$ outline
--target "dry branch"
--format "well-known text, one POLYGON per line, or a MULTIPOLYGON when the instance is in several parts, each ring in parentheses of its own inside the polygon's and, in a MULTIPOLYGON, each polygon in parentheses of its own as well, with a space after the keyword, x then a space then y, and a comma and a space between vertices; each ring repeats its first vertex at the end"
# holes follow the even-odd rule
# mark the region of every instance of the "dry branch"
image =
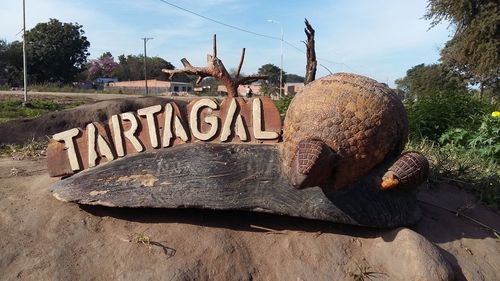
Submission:
POLYGON ((235 77, 231 77, 221 60, 217 58, 216 34, 213 35, 213 50, 211 55, 207 55, 207 67, 193 67, 185 57, 181 61, 184 67, 183 69, 167 70, 169 69, 162 69, 162 71, 169 75, 170 80, 175 74, 190 74, 198 76, 196 83, 198 86, 205 77, 213 77, 216 79, 221 81, 225 86, 229 96, 234 97, 238 96, 238 92, 237 90, 238 86, 248 84, 263 79, 267 79, 268 77, 264 75, 253 75, 240 77, 240 72, 244 61, 245 51, 245 47, 243 49, 240 61, 235 77))
POLYGON ((307 58, 306 71, 306 75, 305 79, 304 84, 307 84, 315 80, 316 73, 317 67, 317 63, 315 49, 315 42, 314 38, 315 34, 315 31, 309 23, 307 19, 305 19, 305 23, 306 27, 304 30, 306 34, 307 38, 307 43, 305 43, 307 48, 307 52, 306 54, 307 58))

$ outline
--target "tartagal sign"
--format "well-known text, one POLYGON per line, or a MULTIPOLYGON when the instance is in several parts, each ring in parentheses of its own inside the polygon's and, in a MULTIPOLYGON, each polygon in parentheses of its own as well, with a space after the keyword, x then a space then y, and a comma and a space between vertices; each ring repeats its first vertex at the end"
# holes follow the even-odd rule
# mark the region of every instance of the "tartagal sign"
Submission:
POLYGON ((140 109, 135 112, 126 112, 112 116, 107 124, 97 122, 89 123, 83 128, 74 128, 55 134, 48 147, 48 168, 50 176, 67 176, 84 169, 96 166, 128 155, 161 148, 167 148, 189 142, 240 143, 275 143, 279 141, 282 129, 280 115, 273 102, 267 97, 258 97, 247 100, 240 97, 225 98, 219 103, 217 99, 205 98, 193 100, 184 108, 173 102, 162 105, 155 105, 140 109))

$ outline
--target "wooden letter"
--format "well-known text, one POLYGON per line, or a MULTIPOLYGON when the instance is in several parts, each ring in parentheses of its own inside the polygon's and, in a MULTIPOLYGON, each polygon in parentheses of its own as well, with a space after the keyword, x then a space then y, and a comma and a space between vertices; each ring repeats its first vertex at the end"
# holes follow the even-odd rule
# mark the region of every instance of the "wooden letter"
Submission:
POLYGON ((154 114, 160 112, 162 109, 161 105, 154 105, 156 106, 152 106, 144 108, 138 110, 137 113, 142 116, 146 116, 148 129, 149 132, 150 142, 153 148, 158 148, 159 144, 158 143, 158 137, 157 130, 154 117, 154 114))
POLYGON ((79 134, 79 129, 75 128, 53 135, 53 139, 57 141, 63 141, 67 150, 68 157, 70 162, 71 169, 74 171, 80 170, 81 168, 77 157, 73 139, 75 137, 79 134))
POLYGON ((218 107, 217 103, 210 99, 201 99, 194 104, 190 113, 190 118, 189 123, 193 134, 197 139, 205 141, 210 139, 215 136, 218 130, 218 118, 215 116, 209 116, 205 117, 205 122, 211 125, 209 132, 205 133, 201 132, 198 126, 199 122, 199 115, 200 109, 204 107, 208 107, 213 110, 217 109, 218 107))
POLYGON ((138 126, 138 123, 136 117, 133 113, 129 112, 125 113, 121 113, 121 119, 124 120, 129 120, 131 124, 131 125, 130 129, 124 132, 123 133, 126 138, 130 141, 137 152, 141 152, 145 149, 144 148, 135 135, 134 135, 137 130, 138 126))
POLYGON ((274 132, 266 131, 262 131, 262 104, 260 99, 256 97, 253 101, 252 114, 253 131, 255 139, 275 139, 279 137, 278 133, 274 132))
MULTIPOLYGON (((232 98, 228 112, 225 119, 221 134, 221 141, 223 142, 227 141, 229 137, 231 134, 231 126, 233 122, 234 116, 238 107, 237 103, 235 98, 232 98)), ((247 136, 246 132, 241 115, 239 113, 236 117, 235 124, 235 130, 236 136, 237 134, 241 141, 245 141, 247 140, 247 136)))
POLYGON ((107 158, 108 162, 114 160, 115 158, 108 144, 102 136, 98 133, 94 124, 91 123, 86 126, 87 135, 88 139, 88 167, 92 167, 96 166, 96 161, 98 157, 97 152, 97 148, 98 147, 100 154, 105 156, 107 158), (96 139, 97 141, 97 147, 96 146, 96 139))
POLYGON ((178 116, 174 113, 172 105, 169 102, 165 107, 165 119, 163 135, 163 147, 167 147, 171 146, 171 140, 175 137, 172 133, 172 127, 174 127, 175 135, 185 142, 187 142, 189 138, 188 137, 184 127, 181 121, 178 116))
POLYGON ((113 115, 111 118, 111 123, 113 130, 113 139, 116 151, 118 157, 122 157, 125 155, 123 145, 123 141, 121 127, 118 115, 113 115))

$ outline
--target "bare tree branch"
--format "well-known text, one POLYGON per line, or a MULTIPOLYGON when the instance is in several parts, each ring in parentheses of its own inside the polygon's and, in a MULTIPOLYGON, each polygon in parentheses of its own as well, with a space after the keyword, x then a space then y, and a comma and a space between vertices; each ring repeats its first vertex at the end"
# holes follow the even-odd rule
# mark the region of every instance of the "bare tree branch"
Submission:
POLYGON ((255 74, 256 75, 245 76, 247 77, 242 77, 237 80, 238 85, 246 85, 255 82, 259 80, 267 80, 269 76, 265 75, 261 75, 255 74))
POLYGON ((264 80, 269 78, 264 75, 257 75, 257 74, 244 77, 240 77, 240 72, 244 61, 245 51, 245 47, 243 49, 240 61, 235 77, 231 77, 221 60, 217 56, 216 34, 213 35, 213 50, 212 55, 207 55, 207 67, 193 67, 185 57, 181 61, 184 67, 183 69, 167 70, 169 69, 162 69, 163 72, 169 75, 170 79, 176 74, 188 74, 197 75, 198 77, 196 83, 198 86, 205 77, 213 77, 221 81, 225 86, 229 96, 236 97, 238 94, 237 90, 239 85, 245 85, 262 79, 264 80))
POLYGON ((238 66, 235 78, 238 79, 240 75, 240 73, 244 60, 245 54, 245 50, 247 49, 243 48, 242 51, 242 56, 241 54, 240 62, 238 66))

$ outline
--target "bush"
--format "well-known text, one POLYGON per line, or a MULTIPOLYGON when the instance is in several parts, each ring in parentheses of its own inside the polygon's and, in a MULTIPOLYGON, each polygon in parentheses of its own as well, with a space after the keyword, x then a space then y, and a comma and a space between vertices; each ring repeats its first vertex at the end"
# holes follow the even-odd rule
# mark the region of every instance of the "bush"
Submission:
POLYGON ((288 96, 283 96, 283 98, 274 101, 275 104, 282 117, 285 116, 287 110, 293 98, 294 97, 288 96))
POLYGON ((484 116, 478 130, 472 130, 464 128, 453 128, 446 131, 439 139, 440 144, 450 144, 475 151, 481 156, 492 160, 499 164, 500 160, 500 117, 494 117, 490 115, 484 116))
POLYGON ((406 104, 406 109, 408 114, 410 134, 410 138, 415 139, 428 139, 434 141, 438 141, 442 134, 451 129, 456 128, 463 128, 469 130, 476 130, 481 124, 483 116, 492 112, 494 108, 488 101, 477 98, 467 92, 458 92, 453 93, 447 92, 439 92, 433 95, 427 95, 415 101, 411 101, 406 104))

